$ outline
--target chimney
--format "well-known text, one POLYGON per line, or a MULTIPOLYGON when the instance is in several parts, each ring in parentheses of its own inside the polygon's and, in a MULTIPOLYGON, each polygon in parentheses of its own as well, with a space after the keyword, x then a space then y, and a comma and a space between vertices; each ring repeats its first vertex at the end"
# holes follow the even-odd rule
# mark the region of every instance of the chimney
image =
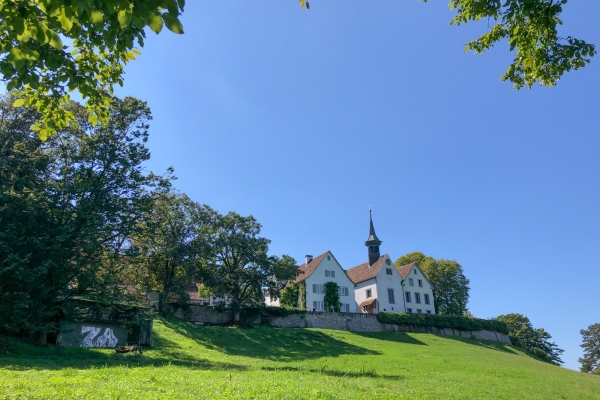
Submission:
POLYGON ((307 266, 313 259, 313 256, 311 255, 306 255, 305 258, 305 262, 307 266))

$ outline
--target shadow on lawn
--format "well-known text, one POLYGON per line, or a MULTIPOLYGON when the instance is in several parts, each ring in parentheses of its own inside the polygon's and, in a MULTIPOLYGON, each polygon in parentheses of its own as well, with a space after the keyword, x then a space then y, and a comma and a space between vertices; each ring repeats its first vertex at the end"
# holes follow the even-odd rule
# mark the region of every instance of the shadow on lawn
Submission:
POLYGON ((378 340, 382 340, 395 342, 400 343, 416 345, 428 345, 424 343, 413 337, 409 334, 405 332, 352 332, 356 335, 378 340))
POLYGON ((298 361, 326 357, 336 357, 342 355, 376 355, 381 353, 350 344, 332 337, 324 333, 301 328, 280 329, 262 326, 252 328, 208 327, 198 326, 188 323, 170 320, 161 321, 168 327, 208 348, 228 354, 278 361, 298 361))
POLYGON ((400 380, 405 379, 405 376, 399 375, 380 374, 374 369, 364 369, 356 371, 344 371, 335 369, 331 369, 325 366, 318 369, 311 368, 310 369, 289 366, 279 367, 272 367, 264 366, 260 369, 270 371, 289 371, 306 373, 306 372, 326 375, 336 377, 359 377, 382 378, 393 380, 400 380))
POLYGON ((459 341, 467 344, 474 345, 506 353, 510 354, 519 355, 512 348, 507 345, 503 343, 493 341, 474 339, 464 337, 440 335, 435 335, 441 338, 459 341))

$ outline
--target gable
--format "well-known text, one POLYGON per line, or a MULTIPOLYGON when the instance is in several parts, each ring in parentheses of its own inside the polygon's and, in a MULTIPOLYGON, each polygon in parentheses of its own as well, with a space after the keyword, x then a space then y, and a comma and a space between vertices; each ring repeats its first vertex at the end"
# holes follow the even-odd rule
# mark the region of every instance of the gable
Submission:
POLYGON ((311 262, 307 264, 303 264, 298 268, 301 272, 296 278, 293 283, 297 284, 306 280, 316 270, 319 265, 323 260, 330 252, 326 250, 326 252, 315 258, 311 262))
POLYGON ((427 278, 426 274, 422 271, 416 262, 414 262, 400 267, 396 267, 396 269, 403 281, 407 279, 408 278, 411 271, 415 268, 420 272, 423 278, 429 285, 431 289, 433 287, 427 278))
POLYGON ((355 284, 375 278, 381 269, 388 254, 381 256, 371 267, 368 262, 359 265, 347 270, 347 275, 355 284))

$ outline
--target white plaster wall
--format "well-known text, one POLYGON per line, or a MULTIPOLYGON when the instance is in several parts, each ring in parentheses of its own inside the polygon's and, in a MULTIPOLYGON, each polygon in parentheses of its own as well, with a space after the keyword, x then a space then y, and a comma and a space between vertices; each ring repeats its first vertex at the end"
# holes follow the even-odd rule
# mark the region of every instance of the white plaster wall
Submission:
MULTIPOLYGON (((356 309, 358 313, 365 312, 358 306, 363 302, 374 298, 378 298, 376 281, 374 278, 358 283, 354 289, 354 293, 356 304, 356 309), (366 297, 366 293, 367 289, 371 289, 372 295, 371 299, 366 297)), ((373 311, 377 312, 378 308, 373 311)))
POLYGON ((406 309, 411 308, 413 313, 417 313, 417 309, 421 309, 423 313, 428 312, 425 310, 430 310, 431 314, 435 314, 434 302, 432 289, 426 278, 419 269, 413 266, 403 283, 403 292, 411 292, 411 302, 404 302, 406 309), (415 293, 421 293, 421 303, 419 304, 415 302, 415 293), (430 305, 425 304, 424 294, 429 294, 430 300, 430 305), (418 287, 418 281, 420 278, 423 282, 423 287, 418 287), (409 286, 409 278, 413 279, 414 286, 409 286))
POLYGON ((265 300, 266 306, 274 307, 278 307, 280 306, 280 302, 279 298, 276 300, 270 298, 272 297, 268 296, 265 296, 265 300))
POLYGON ((384 311, 393 312, 405 312, 404 304, 402 283, 402 279, 396 270, 393 263, 391 261, 388 256, 376 277, 379 299, 378 297, 379 304, 378 311, 380 312, 384 311), (388 288, 394 290, 394 304, 389 303, 388 288), (392 275, 387 275, 386 269, 390 268, 392 272, 392 275), (388 260, 391 262, 387 265, 388 260))
POLYGON ((349 304, 349 312, 356 312, 356 304, 354 300, 354 284, 348 277, 345 272, 330 252, 321 262, 314 272, 305 280, 306 284, 306 298, 307 302, 306 306, 308 310, 312 310, 313 306, 313 301, 324 301, 324 293, 317 294, 313 292, 313 284, 324 284, 328 282, 335 282, 341 287, 348 287, 348 296, 340 296, 340 302, 344 304, 349 304), (325 277, 325 270, 335 271, 335 277, 325 277))

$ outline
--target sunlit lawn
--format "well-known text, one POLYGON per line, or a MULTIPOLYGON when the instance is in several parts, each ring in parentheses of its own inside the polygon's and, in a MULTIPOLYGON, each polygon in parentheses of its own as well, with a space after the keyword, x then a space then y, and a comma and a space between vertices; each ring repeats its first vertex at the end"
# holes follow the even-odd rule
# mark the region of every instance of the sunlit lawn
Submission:
POLYGON ((155 346, 139 359, 131 355, 120 355, 108 350, 53 348, 37 348, 21 344, 13 345, 9 354, 0 355, 0 399, 46 398, 117 399, 286 398, 293 399, 400 398, 573 399, 600 399, 600 376, 592 376, 546 364, 531 358, 512 347, 493 342, 422 334, 384 333, 358 333, 312 329, 299 329, 203 327, 172 320, 156 320, 154 334, 155 346))

